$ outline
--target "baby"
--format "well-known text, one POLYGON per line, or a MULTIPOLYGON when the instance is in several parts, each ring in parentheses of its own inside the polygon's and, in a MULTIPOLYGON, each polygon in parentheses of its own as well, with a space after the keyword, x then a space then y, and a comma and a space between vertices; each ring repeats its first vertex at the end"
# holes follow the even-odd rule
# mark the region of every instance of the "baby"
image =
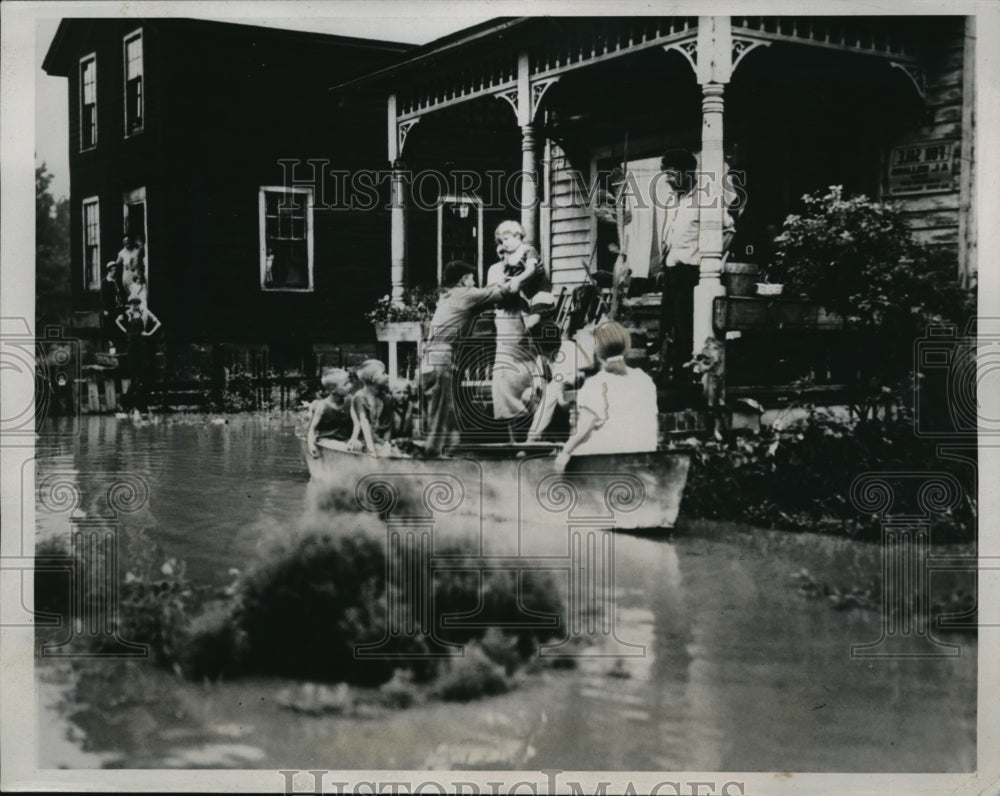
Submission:
POLYGON ((525 231, 521 224, 515 221, 509 220, 501 223, 496 230, 497 253, 503 267, 503 278, 507 280, 518 278, 522 295, 530 302, 533 296, 539 291, 545 289, 547 280, 543 269, 540 264, 538 251, 524 242, 525 231))

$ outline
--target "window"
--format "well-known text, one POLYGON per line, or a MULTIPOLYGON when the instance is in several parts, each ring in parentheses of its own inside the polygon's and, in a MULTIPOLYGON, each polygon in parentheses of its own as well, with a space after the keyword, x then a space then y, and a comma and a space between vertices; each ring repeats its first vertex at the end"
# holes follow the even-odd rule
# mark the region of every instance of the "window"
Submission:
POLYGON ((141 29, 124 38, 125 82, 125 137, 141 132, 143 128, 143 43, 141 29))
POLYGON ((99 289, 101 277, 99 202, 97 196, 83 200, 82 205, 83 229, 83 275, 84 287, 88 289, 99 289))
POLYGON ((80 147, 82 151, 95 147, 97 143, 97 102, 96 79, 96 55, 92 54, 80 59, 80 89, 81 93, 80 116, 80 147))
POLYGON ((308 291, 313 290, 313 252, 312 219, 313 199, 312 188, 261 187, 259 197, 260 229, 260 274, 262 290, 277 290, 308 291))

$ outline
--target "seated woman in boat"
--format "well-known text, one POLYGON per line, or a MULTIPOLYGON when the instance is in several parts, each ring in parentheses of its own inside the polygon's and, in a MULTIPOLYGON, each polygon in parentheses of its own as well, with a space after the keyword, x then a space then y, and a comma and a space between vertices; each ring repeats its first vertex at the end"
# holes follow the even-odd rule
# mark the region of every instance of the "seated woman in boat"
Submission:
POLYGON ((364 448, 369 455, 378 456, 377 449, 390 441, 392 418, 392 400, 388 393, 388 377, 384 363, 379 360, 370 359, 364 361, 357 369, 355 377, 362 387, 351 397, 350 408, 355 424, 350 443, 351 448, 357 450, 364 448), (363 438, 363 443, 358 439, 359 435, 363 438))
POLYGON ((658 416, 656 388, 650 376, 641 370, 625 366, 624 357, 630 346, 630 336, 627 330, 615 321, 599 325, 594 332, 595 350, 600 366, 599 372, 586 380, 577 394, 577 416, 576 429, 555 460, 556 470, 564 470, 571 456, 656 451, 658 439, 658 416))
POLYGON ((349 397, 352 391, 352 384, 350 376, 347 371, 340 368, 326 370, 321 379, 321 387, 326 393, 325 397, 312 402, 310 406, 310 416, 306 436, 309 452, 315 459, 321 454, 316 444, 317 439, 325 438, 346 442, 351 438, 355 426, 351 416, 349 397))

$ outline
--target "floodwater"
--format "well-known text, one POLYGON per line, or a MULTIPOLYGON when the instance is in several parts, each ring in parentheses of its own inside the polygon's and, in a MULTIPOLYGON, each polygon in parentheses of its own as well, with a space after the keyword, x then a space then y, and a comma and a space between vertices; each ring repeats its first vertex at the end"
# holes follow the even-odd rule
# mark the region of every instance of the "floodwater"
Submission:
MULTIPOLYGON (((507 694, 464 704, 432 702, 401 710, 373 709, 362 715, 312 715, 288 709, 288 694, 306 694, 311 685, 259 678, 219 683, 188 682, 143 661, 72 668, 68 663, 39 660, 40 767, 329 769, 448 769, 955 772, 974 770, 976 762, 976 638, 970 633, 941 636, 958 655, 919 658, 851 656, 851 646, 879 640, 883 624, 877 605, 836 609, 828 598, 806 595, 796 574, 807 569, 814 581, 842 591, 868 585, 881 574, 880 547, 842 539, 684 520, 665 536, 613 535, 613 604, 598 642, 574 669, 541 668, 507 694)), ((85 417, 78 436, 52 438, 39 448, 36 483, 53 476, 75 482, 84 511, 99 513, 105 482, 124 472, 149 484, 148 504, 119 517, 125 534, 143 530, 167 556, 185 561, 189 578, 204 584, 228 584, 230 568, 246 568, 273 539, 293 535, 317 505, 289 418, 234 417, 226 424, 179 416, 141 427, 108 417, 85 417)), ((39 506, 36 523, 39 538, 68 533, 68 513, 39 506)), ((529 530, 558 548, 559 528, 529 530)), ((352 527, 355 520, 328 512, 330 529, 352 527)), ((963 576, 948 572, 934 589, 952 589, 963 576)), ((289 640, 289 654, 310 654, 289 640)))

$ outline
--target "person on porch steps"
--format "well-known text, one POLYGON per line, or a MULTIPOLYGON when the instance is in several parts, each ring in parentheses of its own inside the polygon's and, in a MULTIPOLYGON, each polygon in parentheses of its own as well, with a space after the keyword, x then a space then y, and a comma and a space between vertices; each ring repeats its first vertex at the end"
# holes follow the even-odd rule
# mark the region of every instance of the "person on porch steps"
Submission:
MULTIPOLYGON (((704 186, 708 176, 699 174, 697 157, 687 150, 675 149, 664 153, 660 168, 672 193, 667 199, 661 238, 662 290, 660 321, 660 339, 661 377, 670 382, 680 377, 682 365, 691 359, 694 348, 693 318, 694 314, 694 290, 699 281, 702 256, 699 246, 701 204, 709 201, 704 186)), ((733 218, 726 209, 723 216, 723 252, 727 249, 735 230, 733 218)))

